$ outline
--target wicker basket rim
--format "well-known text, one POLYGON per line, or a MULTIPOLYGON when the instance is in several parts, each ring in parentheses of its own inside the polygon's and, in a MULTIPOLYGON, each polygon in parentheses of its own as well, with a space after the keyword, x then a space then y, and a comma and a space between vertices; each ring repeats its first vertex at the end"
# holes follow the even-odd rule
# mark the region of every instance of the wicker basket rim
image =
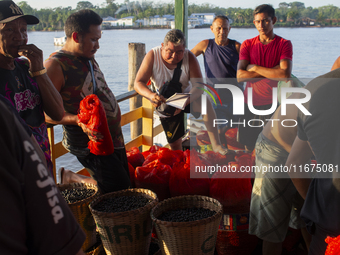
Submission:
POLYGON ((114 218, 123 216, 127 217, 132 215, 139 214, 144 211, 146 210, 150 210, 158 203, 158 199, 156 194, 152 191, 147 189, 137 188, 133 188, 135 189, 127 189, 119 191, 109 193, 102 195, 99 196, 92 201, 89 205, 91 212, 101 217, 114 218), (101 201, 106 198, 111 197, 118 197, 122 195, 124 195, 128 194, 132 196, 135 194, 136 195, 143 196, 147 196, 154 200, 142 207, 133 210, 120 212, 104 212, 93 209, 94 206, 101 201))
POLYGON ((86 251, 86 255, 99 254, 99 251, 100 253, 103 249, 104 250, 103 244, 101 241, 100 244, 92 250, 87 252, 86 251))
POLYGON ((84 188, 84 187, 92 189, 96 190, 95 191, 95 193, 91 196, 73 203, 69 203, 68 205, 70 205, 75 206, 79 204, 88 203, 93 200, 93 198, 97 196, 99 191, 97 186, 93 184, 87 183, 70 183, 68 184, 57 184, 57 188, 58 187, 60 191, 62 191, 68 188, 77 189, 84 188))
POLYGON ((151 211, 150 216, 154 223, 167 226, 178 227, 187 227, 203 225, 211 222, 216 220, 217 219, 222 217, 223 212, 223 208, 221 203, 216 199, 210 197, 197 195, 188 195, 184 196, 179 196, 167 199, 164 200, 156 205, 151 211), (198 200, 210 202, 218 206, 218 209, 215 214, 210 217, 199 220, 192 221, 188 222, 175 222, 163 221, 156 218, 154 214, 161 206, 171 203, 176 200, 179 201, 184 200, 182 199, 189 200, 198 200))

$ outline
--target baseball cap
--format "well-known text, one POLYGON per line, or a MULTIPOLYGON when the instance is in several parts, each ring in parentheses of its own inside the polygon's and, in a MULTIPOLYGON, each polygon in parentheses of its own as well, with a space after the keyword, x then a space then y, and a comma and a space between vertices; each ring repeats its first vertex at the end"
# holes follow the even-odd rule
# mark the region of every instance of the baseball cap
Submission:
POLYGON ((29 25, 38 24, 40 20, 36 17, 32 15, 24 15, 23 11, 12 1, 0 1, 0 24, 3 23, 7 23, 19 18, 24 18, 29 25))

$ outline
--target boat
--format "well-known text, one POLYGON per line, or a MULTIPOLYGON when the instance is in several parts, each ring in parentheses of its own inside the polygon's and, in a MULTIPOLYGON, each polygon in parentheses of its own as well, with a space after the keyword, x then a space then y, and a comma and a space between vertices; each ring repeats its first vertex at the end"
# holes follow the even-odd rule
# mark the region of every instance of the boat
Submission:
POLYGON ((66 40, 67 37, 65 36, 61 37, 54 37, 54 45, 57 46, 63 46, 65 44, 66 40))

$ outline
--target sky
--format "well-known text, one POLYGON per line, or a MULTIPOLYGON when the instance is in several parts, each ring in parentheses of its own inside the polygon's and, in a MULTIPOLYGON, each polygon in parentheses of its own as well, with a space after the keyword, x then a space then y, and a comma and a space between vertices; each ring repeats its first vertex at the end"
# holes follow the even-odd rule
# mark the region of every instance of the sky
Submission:
MULTIPOLYGON (((273 5, 274 8, 278 8, 279 3, 284 2, 288 2, 286 3, 297 1, 295 0, 270 0, 267 2, 260 0, 243 0, 239 1, 227 0, 209 0, 211 1, 203 0, 188 0, 189 5, 194 3, 200 5, 200 4, 209 3, 217 6, 226 8, 231 7, 251 8, 253 9, 257 6, 265 3, 273 5)), ((39 9, 46 8, 65 7, 70 6, 74 9, 80 0, 26 0, 27 3, 33 8, 39 9)), ((312 0, 304 1, 302 0, 306 7, 312 6, 313 7, 318 7, 328 5, 332 5, 340 7, 340 0, 312 0)), ((107 2, 104 0, 81 0, 84 1, 88 1, 95 5, 100 6, 107 2)), ((161 0, 163 1, 156 0, 152 0, 152 2, 159 3, 157 2, 173 3, 175 0, 161 0)), ((118 4, 122 4, 125 0, 116 0, 115 2, 118 4)), ((18 3, 22 0, 14 0, 15 3, 18 3)))

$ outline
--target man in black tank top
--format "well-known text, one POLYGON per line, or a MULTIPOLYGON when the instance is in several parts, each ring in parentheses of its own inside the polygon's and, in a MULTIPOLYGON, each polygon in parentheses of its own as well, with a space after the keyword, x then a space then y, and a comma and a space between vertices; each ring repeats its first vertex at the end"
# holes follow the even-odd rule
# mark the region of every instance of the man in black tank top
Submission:
MULTIPOLYGON (((191 50, 197 57, 203 53, 206 78, 208 83, 212 85, 219 84, 232 84, 243 90, 242 84, 237 83, 236 76, 238 60, 239 60, 240 43, 227 37, 231 29, 228 17, 224 15, 219 15, 214 18, 211 28, 211 30, 215 37, 214 39, 207 39, 200 42, 191 50)), ((213 105, 218 119, 225 119, 229 121, 230 119, 237 121, 238 117, 233 115, 233 100, 230 91, 225 89, 216 89, 222 100, 223 105, 213 105)), ((222 143, 226 143, 225 135, 224 135, 229 126, 228 124, 218 124, 220 138, 222 143)))

